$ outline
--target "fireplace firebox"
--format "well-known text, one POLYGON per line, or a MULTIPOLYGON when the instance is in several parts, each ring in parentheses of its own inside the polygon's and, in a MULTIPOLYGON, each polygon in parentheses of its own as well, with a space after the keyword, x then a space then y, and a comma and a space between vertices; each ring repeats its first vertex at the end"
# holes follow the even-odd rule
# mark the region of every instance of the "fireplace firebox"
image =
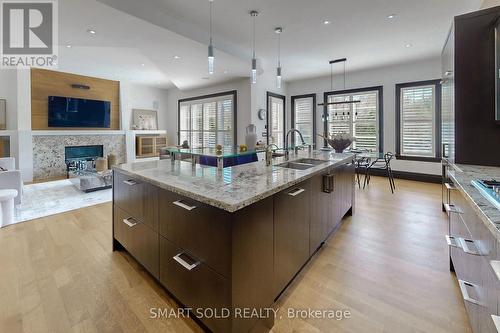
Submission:
POLYGON ((65 163, 67 167, 67 173, 77 171, 95 171, 96 166, 95 163, 96 159, 104 156, 103 153, 103 145, 91 145, 87 146, 69 146, 65 147, 65 163))

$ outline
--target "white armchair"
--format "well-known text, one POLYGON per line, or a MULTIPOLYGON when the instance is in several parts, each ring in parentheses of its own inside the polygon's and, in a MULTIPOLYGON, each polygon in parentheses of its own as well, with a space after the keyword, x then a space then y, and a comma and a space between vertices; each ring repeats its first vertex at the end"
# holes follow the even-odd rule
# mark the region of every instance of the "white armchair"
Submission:
POLYGON ((18 205, 22 203, 22 199, 23 183, 21 173, 19 170, 15 170, 15 158, 9 157, 0 158, 0 166, 8 171, 0 171, 0 189, 14 189, 18 191, 18 195, 14 200, 15 204, 18 205))

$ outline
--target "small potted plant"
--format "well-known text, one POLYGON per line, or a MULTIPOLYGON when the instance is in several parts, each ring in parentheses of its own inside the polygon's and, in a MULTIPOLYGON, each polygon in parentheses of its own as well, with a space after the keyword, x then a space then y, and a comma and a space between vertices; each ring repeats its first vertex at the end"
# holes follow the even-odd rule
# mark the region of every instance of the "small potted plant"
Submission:
POLYGON ((343 153, 345 149, 347 149, 355 140, 355 138, 351 135, 347 133, 334 133, 336 134, 332 134, 328 137, 318 134, 319 136, 324 138, 328 143, 335 151, 337 153, 343 153))

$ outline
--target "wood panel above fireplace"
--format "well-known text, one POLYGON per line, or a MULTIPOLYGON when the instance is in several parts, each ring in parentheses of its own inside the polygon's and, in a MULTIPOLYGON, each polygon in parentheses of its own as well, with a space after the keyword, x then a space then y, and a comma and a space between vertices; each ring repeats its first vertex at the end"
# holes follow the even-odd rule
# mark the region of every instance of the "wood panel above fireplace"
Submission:
MULTIPOLYGON (((31 82, 32 130, 62 130, 66 128, 52 128, 48 127, 48 96, 58 96, 109 101, 111 102, 110 123, 110 127, 105 129, 99 128, 94 130, 120 130, 120 85, 119 81, 115 81, 61 72, 33 68, 31 71, 31 82), (85 86, 85 89, 80 88, 85 86)), ((71 130, 83 129, 88 130, 93 128, 71 128, 71 130)))

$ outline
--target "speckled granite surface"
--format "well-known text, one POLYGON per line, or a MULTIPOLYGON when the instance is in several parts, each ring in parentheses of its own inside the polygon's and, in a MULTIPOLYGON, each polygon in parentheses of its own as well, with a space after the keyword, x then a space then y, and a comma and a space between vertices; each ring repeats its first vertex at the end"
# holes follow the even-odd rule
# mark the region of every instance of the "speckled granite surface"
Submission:
POLYGON ((225 168, 221 173, 215 167, 202 167, 198 165, 193 169, 190 162, 176 161, 173 167, 170 160, 166 160, 125 164, 115 167, 119 171, 157 186, 224 210, 234 212, 307 179, 331 166, 345 164, 352 160, 352 154, 336 154, 328 152, 314 151, 311 156, 306 152, 301 152, 298 156, 292 155, 290 161, 300 158, 307 158, 311 157, 316 159, 325 160, 325 163, 306 170, 297 170, 279 167, 275 165, 284 162, 283 158, 275 158, 272 166, 266 168, 265 161, 261 161, 233 167, 225 168))
POLYGON ((487 200, 471 183, 472 180, 482 179, 485 180, 493 179, 500 180, 500 167, 492 167, 456 164, 451 164, 452 168, 448 172, 448 174, 455 184, 463 194, 488 228, 492 231, 496 239, 500 241, 500 211, 487 200))
POLYGON ((103 145, 104 151, 104 157, 111 153, 116 155, 118 161, 123 163, 126 159, 125 140, 125 135, 116 134, 118 135, 77 135, 73 136, 63 135, 33 136, 33 176, 35 180, 41 180, 59 177, 63 177, 66 175, 65 152, 65 146, 71 146, 98 145, 103 145))

